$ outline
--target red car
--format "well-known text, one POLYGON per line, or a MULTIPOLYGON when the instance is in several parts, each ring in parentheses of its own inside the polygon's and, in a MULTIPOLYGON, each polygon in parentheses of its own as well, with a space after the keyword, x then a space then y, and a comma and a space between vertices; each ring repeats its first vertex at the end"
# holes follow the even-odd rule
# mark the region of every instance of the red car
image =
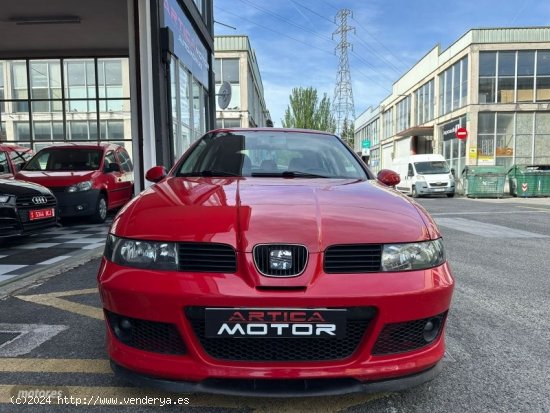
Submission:
POLYGON ((223 129, 209 132, 195 143, 169 173, 161 166, 148 170, 147 179, 156 182, 119 211, 111 228, 97 278, 106 320, 109 355, 116 373, 139 385, 156 386, 172 391, 275 396, 322 395, 358 392, 399 390, 430 380, 441 370, 445 347, 444 331, 454 283, 444 252, 441 233, 423 208, 389 187, 399 183, 398 174, 384 169, 376 178, 346 144, 332 134, 318 131, 271 129, 223 129))
POLYGON ((102 222, 106 219, 107 211, 121 206, 128 202, 133 196, 133 166, 127 151, 121 146, 114 144, 87 145, 75 144, 66 144, 48 147, 41 150, 28 162, 20 172, 15 175, 15 179, 33 182, 49 188, 57 197, 61 218, 88 216, 95 222, 102 222))
POLYGON ((12 178, 14 174, 18 172, 32 156, 33 152, 30 148, 8 144, 0 144, 0 179, 5 179, 12 178))

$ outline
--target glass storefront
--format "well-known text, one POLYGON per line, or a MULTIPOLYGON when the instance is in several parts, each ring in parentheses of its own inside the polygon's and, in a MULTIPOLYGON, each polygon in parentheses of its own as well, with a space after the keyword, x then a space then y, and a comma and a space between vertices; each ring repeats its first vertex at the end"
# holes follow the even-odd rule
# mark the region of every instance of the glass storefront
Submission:
POLYGON ((205 88, 200 84, 186 68, 181 61, 172 56, 170 71, 171 108, 172 118, 172 162, 176 162, 192 143, 206 132, 206 106, 208 98, 208 93, 205 88))
POLYGON ((0 133, 1 140, 27 146, 37 150, 55 143, 70 142, 98 142, 108 141, 122 144, 131 154, 132 142, 129 77, 128 58, 61 59, 40 59, 0 61, 0 118, 2 126, 0 133))
POLYGON ((534 164, 550 164, 550 112, 481 112, 478 119, 478 164, 484 164, 501 165, 509 168, 515 164, 525 165, 534 164))

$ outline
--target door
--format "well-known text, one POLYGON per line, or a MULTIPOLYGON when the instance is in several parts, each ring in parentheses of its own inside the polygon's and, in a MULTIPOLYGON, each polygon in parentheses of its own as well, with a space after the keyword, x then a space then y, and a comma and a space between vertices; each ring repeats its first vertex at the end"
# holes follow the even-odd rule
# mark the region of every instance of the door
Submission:
POLYGON ((123 175, 121 171, 120 165, 115 155, 115 152, 111 150, 107 152, 104 159, 103 174, 102 174, 106 184, 108 195, 108 209, 110 209, 122 205, 125 201, 124 195, 125 186, 123 182, 123 175))
POLYGON ((120 186, 122 194, 122 199, 124 203, 131 199, 133 196, 134 186, 133 165, 127 152, 124 148, 119 148, 116 152, 116 156, 120 166, 121 174, 122 174, 121 179, 120 186))

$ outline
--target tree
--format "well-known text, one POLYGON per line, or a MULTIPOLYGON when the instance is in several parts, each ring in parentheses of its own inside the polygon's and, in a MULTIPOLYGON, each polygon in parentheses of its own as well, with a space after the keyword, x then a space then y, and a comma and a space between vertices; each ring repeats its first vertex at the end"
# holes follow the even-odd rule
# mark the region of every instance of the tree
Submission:
POLYGON ((325 94, 321 100, 318 99, 317 90, 311 87, 305 88, 300 87, 292 89, 292 93, 289 97, 290 103, 285 112, 285 116, 282 122, 283 127, 292 128, 299 128, 310 129, 334 132, 336 128, 336 123, 331 110, 330 98, 325 94))
POLYGON ((343 128, 341 133, 341 137, 344 141, 348 143, 351 148, 354 148, 354 125, 353 121, 350 121, 346 118, 343 123, 343 128))

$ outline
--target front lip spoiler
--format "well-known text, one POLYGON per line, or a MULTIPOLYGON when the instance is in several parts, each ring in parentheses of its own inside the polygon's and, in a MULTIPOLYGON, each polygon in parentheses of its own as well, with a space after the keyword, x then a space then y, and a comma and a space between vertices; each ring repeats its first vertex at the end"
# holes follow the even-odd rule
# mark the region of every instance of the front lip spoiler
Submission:
POLYGON ((443 361, 439 362, 430 368, 419 373, 403 377, 369 382, 361 382, 352 378, 330 379, 305 379, 273 380, 269 379, 255 380, 227 379, 210 379, 200 382, 188 382, 162 379, 140 374, 127 369, 117 364, 111 360, 111 366, 116 375, 133 384, 142 387, 154 388, 177 393, 205 393, 236 396, 259 397, 297 397, 330 396, 354 393, 380 393, 401 391, 430 381, 440 373, 443 367, 443 361))

